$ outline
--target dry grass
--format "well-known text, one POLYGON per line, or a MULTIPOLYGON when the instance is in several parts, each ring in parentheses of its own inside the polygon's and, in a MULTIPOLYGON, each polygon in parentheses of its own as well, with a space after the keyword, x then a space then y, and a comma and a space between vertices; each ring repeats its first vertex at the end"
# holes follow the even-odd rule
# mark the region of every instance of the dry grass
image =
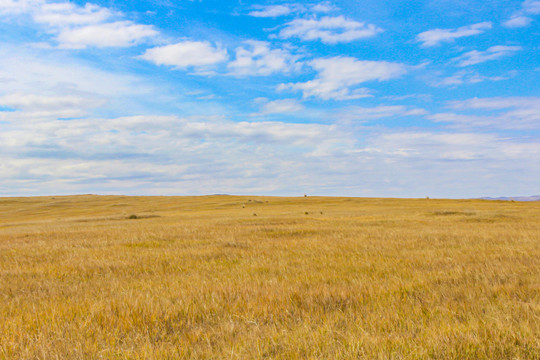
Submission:
POLYGON ((354 199, 350 198, 180 197, 116 197, 80 196, 72 197, 0 198, 0 359, 156 359, 179 358, 198 359, 540 359, 540 203, 437 200, 354 199))

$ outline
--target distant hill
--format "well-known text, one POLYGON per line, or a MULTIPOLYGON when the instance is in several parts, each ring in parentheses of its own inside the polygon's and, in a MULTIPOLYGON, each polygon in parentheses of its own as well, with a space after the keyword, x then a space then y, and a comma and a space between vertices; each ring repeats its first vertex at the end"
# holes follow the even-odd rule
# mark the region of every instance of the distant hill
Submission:
POLYGON ((497 198, 491 197, 483 197, 480 199, 489 200, 497 200, 512 201, 510 200, 517 201, 540 201, 540 195, 535 195, 533 196, 525 196, 505 197, 495 197, 497 198))

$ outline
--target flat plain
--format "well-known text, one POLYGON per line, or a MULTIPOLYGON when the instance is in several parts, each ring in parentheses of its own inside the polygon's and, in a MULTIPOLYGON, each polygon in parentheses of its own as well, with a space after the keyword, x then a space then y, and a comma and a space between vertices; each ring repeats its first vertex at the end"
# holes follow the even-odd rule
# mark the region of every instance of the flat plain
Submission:
POLYGON ((0 359, 540 359, 540 202, 306 197, 292 198, 244 196, 170 197, 83 196, 55 197, 0 198, 0 359))

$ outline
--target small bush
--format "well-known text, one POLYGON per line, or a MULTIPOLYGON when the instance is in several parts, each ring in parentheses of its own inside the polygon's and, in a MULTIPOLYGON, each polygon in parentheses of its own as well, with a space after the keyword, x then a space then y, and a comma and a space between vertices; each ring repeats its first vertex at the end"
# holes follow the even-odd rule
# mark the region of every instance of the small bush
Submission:
POLYGON ((128 219, 138 219, 138 216, 134 214, 133 214, 129 216, 128 219))

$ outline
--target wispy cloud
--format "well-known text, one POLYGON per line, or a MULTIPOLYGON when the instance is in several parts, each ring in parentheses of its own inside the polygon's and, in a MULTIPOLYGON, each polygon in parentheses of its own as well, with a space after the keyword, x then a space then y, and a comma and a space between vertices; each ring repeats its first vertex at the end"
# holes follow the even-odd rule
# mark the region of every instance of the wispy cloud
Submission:
POLYGON ((0 96, 0 106, 18 109, 27 111, 44 110, 53 110, 70 108, 73 109, 81 109, 97 107, 103 105, 106 101, 102 99, 94 99, 86 97, 76 96, 50 96, 30 94, 20 93, 14 93, 3 96, 0 96))
POLYGON ((285 4, 287 5, 278 5, 262 6, 256 7, 259 9, 251 11, 248 15, 255 17, 276 17, 280 16, 287 15, 295 11, 294 5, 285 4))
POLYGON ((462 111, 466 111, 469 113, 439 113, 428 116, 432 121, 450 123, 457 127, 464 128, 486 128, 491 129, 496 128, 510 130, 540 130, 540 98, 536 97, 498 97, 494 98, 475 98, 463 101, 454 101, 449 103, 449 107, 455 110, 462 111), (479 110, 495 111, 495 113, 487 115, 475 113, 479 110))
POLYGON ((486 81, 499 81, 506 80, 510 78, 515 75, 515 72, 510 72, 504 75, 496 76, 486 76, 474 71, 466 70, 462 70, 457 72, 450 76, 430 82, 434 86, 449 87, 453 87, 466 84, 473 84, 480 83, 486 81))
POLYGON ((453 42, 455 39, 463 37, 471 36, 483 33, 484 31, 492 28, 491 22, 484 22, 466 26, 460 27, 456 29, 435 29, 426 31, 418 34, 416 38, 417 42, 422 43, 422 47, 430 47, 438 45, 443 42, 453 42))
POLYGON ((261 116, 275 114, 289 114, 297 112, 306 109, 301 103, 294 99, 282 99, 271 101, 267 101, 267 99, 261 99, 257 102, 263 103, 260 112, 251 114, 253 116, 261 116))
POLYGON ((526 0, 522 5, 523 9, 526 13, 533 14, 537 15, 540 14, 540 1, 536 0, 526 0))
POLYGON ((452 60, 457 63, 458 66, 463 67, 473 65, 507 56, 511 56, 516 52, 522 50, 522 47, 518 46, 504 46, 501 45, 497 46, 493 46, 484 51, 480 51, 474 50, 466 53, 452 60))
POLYGON ((503 23, 504 26, 510 28, 514 28, 525 27, 529 25, 532 21, 532 18, 526 16, 518 15, 514 15, 508 20, 503 23))
POLYGON ((529 25, 533 20, 529 15, 536 15, 540 14, 540 1, 536 0, 527 0, 522 3, 521 9, 514 13, 511 18, 503 23, 504 27, 513 28, 525 27, 529 25))
POLYGON ((364 61, 351 57, 332 57, 313 60, 308 64, 318 72, 317 77, 313 80, 301 83, 296 83, 282 84, 278 89, 282 90, 289 89, 303 92, 303 97, 318 97, 325 100, 331 99, 342 100, 355 99, 370 96, 369 91, 363 88, 354 88, 355 86, 368 81, 382 81, 387 80, 401 76, 407 72, 407 66, 402 64, 382 61, 364 61))
POLYGON ((272 18, 294 14, 299 13, 313 12, 316 13, 324 13, 332 11, 337 8, 330 3, 331 2, 325 1, 320 3, 308 5, 304 4, 296 3, 273 5, 257 5, 253 6, 253 10, 247 14, 254 17, 268 17, 272 18))
MULTIPOLYGON (((58 97, 63 98, 71 96, 89 98, 112 99, 125 96, 131 96, 154 90, 147 84, 143 84, 141 78, 132 74, 122 74, 92 66, 88 63, 70 55, 64 52, 54 52, 54 57, 46 50, 35 49, 13 46, 5 46, 0 48, 0 77, 7 81, 0 81, 0 94, 34 94, 31 96, 58 97)), ((29 101, 33 98, 28 98, 24 101, 29 101)), ((11 101, 15 101, 12 97, 11 101)))
POLYGON ((296 37, 306 41, 310 41, 319 40, 327 44, 332 44, 349 42, 360 39, 374 36, 383 30, 374 25, 347 19, 343 16, 331 17, 326 16, 319 19, 296 19, 286 24, 284 28, 279 33, 279 37, 284 39, 296 37))
POLYGON ((381 106, 370 107, 354 106, 350 106, 340 110, 336 116, 339 120, 345 120, 359 122, 365 122, 378 119, 399 117, 414 116, 421 116, 427 114, 426 110, 419 108, 409 107, 401 105, 379 105, 381 106))

